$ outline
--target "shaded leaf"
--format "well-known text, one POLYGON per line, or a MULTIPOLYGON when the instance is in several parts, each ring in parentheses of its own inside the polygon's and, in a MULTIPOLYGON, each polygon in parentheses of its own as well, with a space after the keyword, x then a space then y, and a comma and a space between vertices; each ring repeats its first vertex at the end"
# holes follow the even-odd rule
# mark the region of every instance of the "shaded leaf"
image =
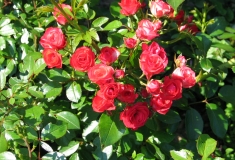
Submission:
POLYGON ((78 117, 74 114, 70 112, 66 111, 63 111, 56 114, 57 119, 58 119, 68 124, 68 129, 80 129, 80 123, 78 117))

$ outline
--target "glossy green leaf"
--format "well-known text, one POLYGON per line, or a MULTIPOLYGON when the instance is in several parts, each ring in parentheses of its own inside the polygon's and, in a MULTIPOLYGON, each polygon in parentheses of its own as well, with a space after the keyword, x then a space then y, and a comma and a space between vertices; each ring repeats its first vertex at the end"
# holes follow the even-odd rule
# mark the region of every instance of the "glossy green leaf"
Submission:
POLYGON ((231 104, 235 105, 235 99, 233 95, 234 95, 234 93, 235 87, 230 85, 223 85, 225 86, 221 87, 218 94, 221 99, 228 103, 233 103, 231 104))
POLYGON ((11 20, 7 17, 2 17, 0 21, 0 28, 1 28, 6 25, 10 23, 11 20))
POLYGON ((92 27, 100 27, 107 22, 108 22, 109 18, 105 17, 99 17, 92 22, 92 27))
POLYGON ((68 129, 80 129, 80 123, 78 117, 74 114, 70 112, 66 111, 63 111, 58 113, 57 112, 56 117, 57 119, 62 121, 68 124, 68 129))
POLYGON ((177 10, 177 8, 185 1, 183 0, 167 0, 167 2, 176 12, 177 10))
POLYGON ((194 156, 192 152, 188 150, 184 149, 179 150, 181 151, 176 151, 174 150, 170 151, 171 157, 175 160, 193 160, 193 156, 194 156))
POLYGON ((108 31, 116 29, 122 26, 122 25, 121 21, 115 20, 107 24, 104 28, 104 30, 107 30, 108 31))
POLYGON ((68 85, 67 89, 66 90, 66 95, 69 100, 73 102, 78 102, 81 97, 82 93, 81 87, 80 84, 79 84, 74 81, 75 82, 73 82, 69 84, 68 85))
POLYGON ((157 114, 157 118, 161 121, 167 124, 173 124, 181 121, 181 119, 179 115, 176 111, 170 110, 169 111, 166 115, 157 114))
POLYGON ((235 29, 227 26, 225 29, 225 31, 232 33, 235 33, 235 29))
POLYGON ((7 75, 11 74, 11 73, 14 69, 15 65, 15 61, 13 60, 9 60, 7 63, 7 65, 5 69, 5 74, 7 75))
POLYGON ((235 49, 231 46, 226 44, 218 43, 214 42, 216 43, 212 43, 212 45, 210 46, 220 48, 225 50, 229 52, 235 52, 235 49))
POLYGON ((107 146, 112 145, 118 141, 124 134, 126 129, 123 123, 119 119, 119 115, 117 114, 111 116, 113 117, 111 117, 106 114, 102 114, 99 121, 99 134, 101 143, 104 147, 107 146))
POLYGON ((58 152, 50 152, 46 154, 42 157, 42 160, 66 160, 66 158, 62 153, 58 152))
POLYGON ((208 30, 206 31, 210 34, 215 31, 220 30, 224 31, 226 26, 227 26, 227 23, 224 17, 214 17, 216 18, 212 18, 214 19, 214 23, 210 25, 208 25, 206 30, 208 30))
POLYGON ((38 59, 35 63, 33 71, 35 75, 37 75, 42 71, 45 69, 46 65, 43 59, 44 58, 39 58, 41 59, 38 59))
POLYGON ((234 39, 235 38, 235 34, 229 33, 224 33, 219 36, 217 37, 220 39, 224 39, 233 38, 234 39))
POLYGON ((210 136, 206 134, 202 134, 202 136, 201 134, 197 141, 197 147, 198 153, 202 156, 202 160, 206 160, 209 155, 214 152, 216 147, 217 143, 213 138, 210 138, 210 136))
POLYGON ((6 76, 7 76, 5 72, 5 70, 1 70, 0 68, 0 90, 1 90, 5 87, 6 81, 6 76))
POLYGON ((76 152, 79 147, 79 142, 74 141, 70 141, 68 145, 63 147, 60 149, 60 153, 64 154, 66 157, 67 157, 76 152))
POLYGON ((190 108, 186 113, 185 118, 185 122, 187 137, 191 140, 195 140, 200 136, 198 135, 202 134, 203 128, 203 120, 199 112, 196 110, 192 108, 190 108))
POLYGON ((210 126, 214 134, 220 138, 224 138, 225 135, 227 131, 228 127, 228 121, 226 116, 224 112, 218 105, 211 103, 207 103, 206 106, 206 111, 209 118, 210 124, 210 126))
POLYGON ((210 71, 213 67, 211 61, 209 59, 205 58, 203 58, 202 60, 201 58, 200 64, 203 70, 209 72, 210 72, 210 71))
POLYGON ((54 98, 61 94, 62 88, 61 84, 53 82, 49 82, 47 83, 42 86, 43 94, 46 95, 46 98, 50 98, 52 97, 54 98))
POLYGON ((42 140, 54 140, 59 138, 63 136, 63 134, 64 136, 67 130, 67 124, 64 123, 60 124, 55 124, 49 123, 42 129, 41 136, 42 140))
POLYGON ((43 149, 48 152, 53 152, 53 150, 50 145, 45 142, 41 141, 40 140, 40 144, 43 149))
POLYGON ((47 74, 50 79, 56 82, 66 82, 70 80, 70 74, 64 70, 63 69, 53 68, 55 69, 50 69, 47 74))
POLYGON ((33 96, 37 98, 43 98, 44 96, 42 92, 40 91, 38 91, 38 86, 30 86, 28 89, 28 93, 33 96))
POLYGON ((4 38, 0 36, 0 50, 2 50, 6 48, 6 42, 4 38))
POLYGON ((4 26, 0 29, 0 35, 4 36, 8 36, 12 35, 16 33, 14 29, 13 28, 13 24, 8 24, 4 26))
POLYGON ((73 153, 69 159, 70 160, 80 160, 78 153, 74 153, 74 155, 73 153))
POLYGON ((0 135, 0 143, 1 141, 0 149, 0 153, 4 152, 8 150, 8 143, 5 137, 5 135, 6 134, 2 133, 0 135))
POLYGON ((29 108, 26 109, 25 112, 26 123, 28 123, 32 125, 38 124, 41 123, 42 119, 42 117, 45 113, 45 112, 41 105, 39 106, 33 106, 29 108))
POLYGON ((111 157, 113 150, 113 146, 111 145, 107 146, 103 148, 102 148, 99 137, 96 137, 94 140, 93 144, 96 146, 96 149, 93 153, 94 157, 99 160, 107 160, 111 157))
POLYGON ((0 153, 0 160, 17 160, 15 155, 11 152, 7 151, 0 153))

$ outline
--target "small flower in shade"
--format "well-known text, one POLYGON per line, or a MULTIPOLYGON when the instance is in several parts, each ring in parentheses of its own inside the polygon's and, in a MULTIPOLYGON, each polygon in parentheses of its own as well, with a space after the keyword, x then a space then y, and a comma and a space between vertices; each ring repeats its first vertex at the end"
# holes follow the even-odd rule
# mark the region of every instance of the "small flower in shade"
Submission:
POLYGON ((123 78, 125 74, 124 70, 120 69, 116 69, 118 70, 115 70, 114 77, 118 79, 122 79, 123 78))
MULTIPOLYGON (((65 25, 68 21, 65 17, 57 7, 54 7, 54 11, 52 13, 57 22, 62 25, 65 25)), ((64 4, 59 4, 59 5, 63 10, 67 9, 71 11, 72 11, 72 7, 70 5, 64 4)), ((72 18, 69 14, 68 16, 67 14, 68 18, 72 19, 72 18)))
POLYGON ((135 87, 129 84, 120 84, 120 89, 119 94, 117 98, 119 100, 126 103, 134 103, 134 102, 138 96, 137 92, 136 94, 135 91, 135 87))
POLYGON ((179 55, 175 61, 176 67, 181 67, 186 66, 187 61, 184 56, 180 55, 179 55))
POLYGON ((117 60, 120 54, 120 53, 116 48, 112 47, 103 47, 101 50, 101 52, 98 57, 99 60, 104 64, 109 65, 117 60))
POLYGON ((137 44, 137 40, 133 38, 124 38, 126 37, 123 38, 125 46, 130 49, 131 49, 135 48, 137 44))

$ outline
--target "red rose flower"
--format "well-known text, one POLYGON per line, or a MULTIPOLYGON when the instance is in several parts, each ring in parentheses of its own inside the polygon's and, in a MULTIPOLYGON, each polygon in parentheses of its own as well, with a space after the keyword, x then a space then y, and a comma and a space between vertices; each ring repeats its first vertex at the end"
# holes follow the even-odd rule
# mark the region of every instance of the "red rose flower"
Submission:
POLYGON ((177 79, 170 78, 169 76, 166 76, 164 79, 163 87, 162 88, 161 97, 166 100, 174 100, 178 99, 182 97, 182 84, 181 80, 177 79))
POLYGON ((95 54, 90 48, 86 47, 80 47, 79 49, 78 47, 70 59, 70 65, 76 70, 84 72, 89 70, 89 69, 95 65, 95 54))
POLYGON ((97 92, 97 95, 106 99, 109 100, 115 99, 118 95, 119 93, 120 84, 115 82, 111 83, 109 83, 101 86, 100 90, 97 92))
POLYGON ((121 0, 121 2, 117 4, 119 4, 121 8, 121 12, 120 10, 121 14, 122 14, 126 16, 134 15, 141 7, 141 3, 139 2, 137 1, 139 0, 121 0))
POLYGON ((162 96, 153 96, 150 101, 150 105, 153 109, 155 111, 161 114, 164 114, 165 115, 169 110, 172 104, 172 100, 166 100, 162 98, 160 97, 162 96))
POLYGON ((174 79, 178 79, 182 81, 182 87, 185 88, 190 88, 194 86, 196 82, 195 73, 192 69, 186 66, 182 66, 184 67, 179 67, 174 70, 171 76, 174 79))
POLYGON ((45 49, 44 49, 42 53, 43 55, 44 60, 48 67, 49 68, 62 68, 62 58, 61 54, 60 54, 56 51, 58 50, 47 48, 45 49))
MULTIPOLYGON (((54 9, 52 13, 56 21, 62 25, 65 25, 67 23, 67 19, 65 17, 57 7, 54 7, 54 9)), ((65 8, 71 11, 72 11, 72 9, 70 5, 64 4, 59 4, 59 5, 62 9, 66 9, 65 8)), ((71 20, 71 16, 68 15, 68 16, 71 20)))
POLYGON ((114 82, 113 73, 114 75, 114 69, 110 66, 108 66, 104 64, 97 64, 95 65, 88 70, 88 76, 90 80, 94 83, 99 84, 97 85, 101 85, 109 83, 114 82))
POLYGON ((107 65, 109 65, 117 60, 120 54, 120 53, 116 48, 112 47, 103 47, 101 50, 101 52, 99 56, 98 57, 99 60, 103 63, 107 65))
POLYGON ((141 69, 146 76, 148 80, 154 75, 163 72, 168 63, 168 59, 165 52, 163 48, 159 46, 156 42, 154 42, 149 46, 148 46, 145 44, 144 43, 142 47, 143 49, 142 55, 141 53, 140 57, 140 61, 139 59, 140 67, 141 69))
POLYGON ((65 47, 66 43, 66 41, 65 36, 60 28, 52 27, 48 27, 50 28, 47 28, 45 32, 42 37, 41 37, 39 42, 43 48, 51 48, 56 49, 60 50, 58 49, 63 49, 65 47))
POLYGON ((92 103, 92 107, 95 112, 99 112, 99 113, 103 112, 107 110, 115 110, 116 108, 114 104, 114 101, 112 100, 108 100, 104 98, 97 95, 93 98, 92 103))
POLYGON ((146 89, 147 88, 142 88, 140 92, 140 94, 143 98, 147 98, 149 95, 149 94, 146 89))
POLYGON ((130 49, 136 48, 135 47, 137 44, 137 40, 133 38, 124 38, 126 37, 123 38, 125 46, 130 49))
POLYGON ((161 23, 162 25, 161 21, 158 21, 154 22, 154 23, 146 19, 141 20, 138 24, 138 27, 136 31, 136 36, 141 40, 149 40, 149 41, 153 39, 158 36, 160 35, 157 33, 161 28, 161 23))
POLYGON ((115 72, 114 77, 118 79, 122 79, 123 78, 125 73, 124 70, 120 69, 119 69, 115 70, 115 72))
POLYGON ((150 115, 150 112, 148 108, 147 103, 143 102, 138 102, 132 106, 127 106, 123 112, 121 112, 120 116, 120 120, 122 120, 124 124, 127 128, 131 128, 132 130, 136 130, 140 127, 141 127, 145 124, 148 119, 150 115))
POLYGON ((157 0, 155 1, 151 1, 150 4, 150 10, 153 15, 158 18, 165 16, 168 16, 172 11, 172 9, 170 5, 165 2, 161 0, 157 0))
POLYGON ((185 14, 183 10, 180 10, 177 15, 173 18, 176 22, 179 26, 184 20, 184 18, 185 14))
POLYGON ((134 103, 134 102, 138 96, 138 95, 139 94, 135 93, 135 89, 134 86, 133 86, 129 84, 120 84, 120 90, 119 94, 117 98, 121 101, 127 103, 134 103))
POLYGON ((160 89, 162 85, 162 83, 160 81, 156 80, 152 80, 154 79, 150 80, 147 84, 146 88, 147 92, 153 95, 158 95, 160 93, 160 89))

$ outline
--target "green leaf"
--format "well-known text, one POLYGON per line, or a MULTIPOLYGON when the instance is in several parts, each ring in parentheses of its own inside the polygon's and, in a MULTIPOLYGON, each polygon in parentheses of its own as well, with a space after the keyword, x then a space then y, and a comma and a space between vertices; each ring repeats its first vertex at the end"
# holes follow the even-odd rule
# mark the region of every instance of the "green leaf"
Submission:
POLYGON ((13 28, 13 24, 8 24, 4 26, 0 29, 0 35, 5 36, 9 36, 15 34, 15 30, 13 28))
POLYGON ((202 43, 202 47, 204 47, 199 49, 203 50, 204 53, 208 53, 207 52, 211 46, 211 42, 212 43, 210 38, 211 37, 205 34, 201 34, 196 36, 202 43))
POLYGON ((41 59, 38 59, 35 63, 33 71, 35 75, 37 75, 42 71, 45 69, 46 65, 43 59, 44 58, 39 58, 41 59))
POLYGON ((107 30, 108 31, 116 29, 122 26, 122 25, 121 21, 115 20, 107 24, 104 28, 104 30, 107 30))
POLYGON ((58 152, 52 152, 45 154, 42 158, 42 160, 66 160, 66 158, 62 153, 58 152))
POLYGON ((50 145, 49 146, 46 142, 40 141, 40 144, 43 149, 48 152, 53 152, 53 150, 50 145))
POLYGON ((227 26, 225 29, 225 31, 232 33, 235 33, 235 29, 227 26))
POLYGON ((70 160, 80 160, 78 153, 74 153, 74 155, 73 153, 69 159, 70 160))
POLYGON ((214 152, 215 151, 217 142, 212 138, 210 138, 210 136, 206 134, 202 134, 202 136, 201 134, 197 141, 197 147, 198 153, 202 156, 202 160, 206 160, 208 156, 214 152))
POLYGON ((229 33, 224 33, 221 35, 217 37, 220 39, 226 39, 230 38, 235 39, 235 34, 229 33))
POLYGON ((222 87, 220 88, 222 89, 220 89, 218 94, 221 99, 228 103, 232 103, 235 107, 235 102, 234 93, 235 87, 230 85, 226 85, 222 87))
POLYGON ((80 123, 78 117, 74 114, 70 112, 66 111, 63 111, 56 114, 57 119, 62 121, 68 124, 68 129, 80 129, 80 123))
POLYGON ((14 69, 15 65, 15 61, 12 59, 8 61, 7 64, 5 71, 6 76, 7 75, 11 74, 11 73, 14 69))
POLYGON ((212 68, 213 67, 211 61, 209 59, 205 58, 203 58, 202 60, 201 58, 200 64, 203 70, 207 72, 211 72, 210 71, 212 68))
POLYGON ((6 81, 6 76, 7 76, 5 72, 5 70, 1 70, 0 68, 0 90, 1 90, 5 87, 6 81))
POLYGON ((92 43, 92 39, 90 34, 87 30, 85 34, 83 34, 82 38, 83 36, 83 41, 84 39, 87 43, 91 44, 92 43))
POLYGON ((61 153, 63 154, 67 157, 76 152, 79 147, 79 142, 74 141, 70 141, 68 145, 64 147, 63 146, 60 150, 60 154, 61 153))
POLYGON ((96 30, 92 29, 94 30, 90 30, 89 33, 91 37, 95 40, 99 42, 100 40, 98 33, 97 34, 96 30))
POLYGON ((177 9, 179 6, 180 5, 185 1, 183 0, 167 0, 167 2, 176 12, 177 10, 177 9))
POLYGON ((52 98, 52 97, 54 98, 61 94, 62 90, 62 88, 61 84, 53 82, 49 82, 47 83, 42 86, 43 94, 46 95, 46 98, 52 98))
POLYGON ((33 96, 37 98, 43 98, 44 97, 42 92, 40 91, 38 91, 38 86, 30 86, 28 89, 28 93, 33 96))
POLYGON ((0 28, 1 28, 6 25, 10 23, 11 20, 10 19, 6 17, 2 17, 0 21, 0 28))
POLYGON ((2 50, 6 48, 6 43, 4 38, 0 36, 0 50, 2 50))
POLYGON ((214 134, 220 138, 224 138, 224 137, 226 134, 228 127, 228 120, 223 110, 215 104, 211 103, 207 103, 206 106, 206 111, 209 118, 211 128, 214 134))
POLYGON ((210 34, 218 30, 220 30, 224 31, 226 26, 227 26, 227 23, 224 17, 215 17, 214 19, 214 23, 210 25, 208 25, 206 29, 208 33, 209 34, 210 34))
POLYGON ((199 112, 196 110, 192 108, 190 108, 186 113, 185 119, 185 123, 187 136, 190 140, 195 140, 200 136, 198 135, 202 134, 203 126, 203 121, 201 116, 199 112))
POLYGON ((181 149, 180 151, 176 151, 174 150, 170 151, 171 157, 175 160, 193 160, 193 153, 192 152, 185 149, 181 149))
POLYGON ((157 114, 157 118, 161 121, 167 124, 173 124, 181 121, 181 119, 179 115, 176 111, 170 110, 169 111, 166 115, 157 114))
POLYGON ((24 58, 23 63, 23 69, 26 74, 27 72, 27 78, 29 78, 33 73, 34 66, 35 64, 33 57, 30 55, 28 55, 24 58))
POLYGON ((97 132, 98 130, 98 124, 100 124, 96 121, 92 121, 90 125, 89 123, 89 127, 88 125, 87 128, 83 129, 83 130, 82 136, 85 140, 86 138, 89 134, 93 132, 97 132))
POLYGON ((0 153, 0 160, 16 160, 16 156, 11 152, 7 151, 0 153))
POLYGON ((119 115, 117 114, 111 116, 113 117, 111 117, 106 114, 102 114, 99 121, 99 134, 101 143, 104 147, 107 146, 112 145, 118 141, 124 134, 126 129, 123 123, 119 120, 119 115))
POLYGON ((92 22, 92 27, 100 27, 104 24, 110 19, 106 17, 99 17, 92 22))
POLYGON ((49 123, 42 129, 41 136, 42 140, 49 140, 51 141, 59 138, 66 134, 67 128, 67 124, 64 123, 60 124, 55 124, 49 123))
POLYGON ((103 148, 104 149, 102 149, 100 141, 100 138, 98 137, 97 136, 94 140, 93 144, 96 146, 96 149, 93 153, 93 154, 95 158, 95 159, 102 160, 107 160, 111 157, 113 149, 113 146, 111 145, 108 146, 103 148))
POLYGON ((63 69, 53 68, 54 69, 50 69, 47 74, 50 79, 56 82, 65 82, 70 80, 70 74, 64 70, 63 69))
POLYGON ((220 48, 225 50, 229 52, 235 52, 235 50, 232 46, 220 43, 216 42, 214 42, 214 44, 213 42, 211 46, 214 47, 220 48))
POLYGON ((67 89, 66 90, 66 95, 69 100, 73 102, 76 102, 77 103, 81 97, 82 93, 81 87, 80 84, 79 84, 74 81, 75 82, 73 82, 69 84, 68 85, 67 89))
POLYGON ((26 123, 28 123, 32 125, 37 125, 41 123, 42 121, 42 117, 45 113, 45 112, 41 105, 37 106, 33 106, 29 108, 28 107, 25 111, 25 115, 26 123))
POLYGON ((0 153, 4 152, 8 150, 8 143, 5 137, 5 134, 1 133, 3 134, 0 134, 0 143, 1 141, 0 149, 0 153))

